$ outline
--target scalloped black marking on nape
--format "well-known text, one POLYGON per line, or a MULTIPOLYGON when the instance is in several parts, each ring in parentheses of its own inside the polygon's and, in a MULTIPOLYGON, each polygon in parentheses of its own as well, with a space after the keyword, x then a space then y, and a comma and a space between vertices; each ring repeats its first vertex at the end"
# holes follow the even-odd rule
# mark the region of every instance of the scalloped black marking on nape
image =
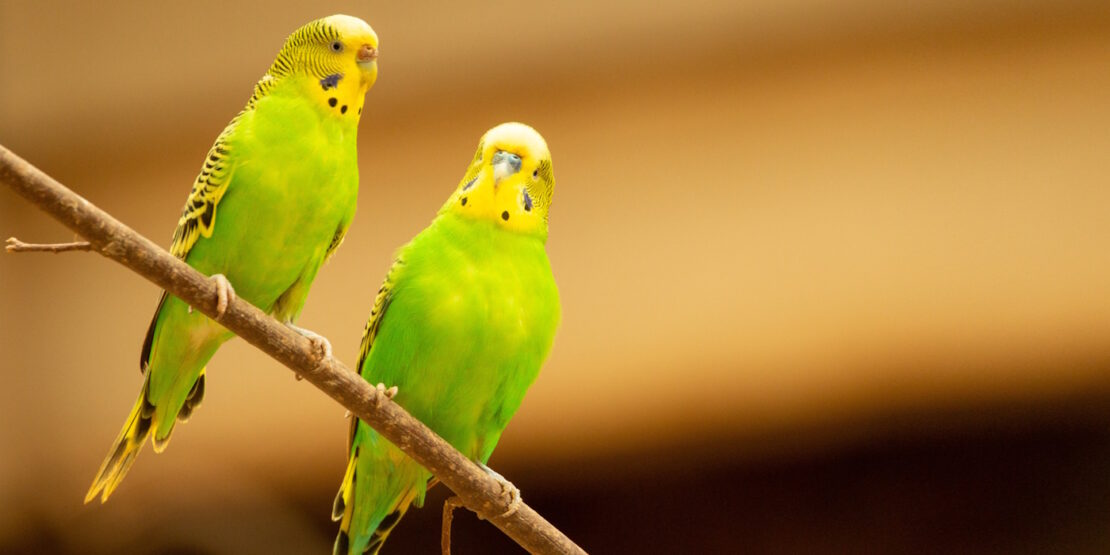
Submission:
POLYGON ((331 88, 337 88, 339 81, 343 78, 343 74, 333 74, 325 77, 320 80, 320 84, 325 91, 331 88))
POLYGON ((462 187, 461 191, 466 191, 470 189, 476 183, 477 177, 475 177, 468 182, 462 187))

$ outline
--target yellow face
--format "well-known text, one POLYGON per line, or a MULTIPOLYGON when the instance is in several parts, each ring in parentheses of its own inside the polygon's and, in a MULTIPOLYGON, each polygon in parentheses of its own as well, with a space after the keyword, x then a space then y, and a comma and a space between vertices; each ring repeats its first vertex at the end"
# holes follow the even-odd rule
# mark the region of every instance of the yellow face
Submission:
POLYGON ((303 77, 310 96, 326 110, 338 118, 349 118, 356 122, 361 113, 366 92, 376 81, 378 69, 377 63, 379 43, 377 35, 369 25, 359 18, 343 15, 335 15, 308 23, 290 35, 269 72, 276 77, 293 74, 303 77))
POLYGON ((373 29, 364 21, 355 17, 343 15, 334 15, 324 19, 324 27, 330 27, 335 33, 325 33, 325 37, 324 52, 320 52, 319 56, 329 56, 337 60, 345 77, 349 76, 363 87, 368 88, 376 82, 378 68, 377 63, 379 40, 373 29))
POLYGON ((455 213, 465 217, 486 220, 512 231, 547 237, 547 221, 554 185, 550 152, 542 136, 529 126, 518 123, 505 123, 493 128, 484 135, 473 160, 458 188, 441 211, 455 213))

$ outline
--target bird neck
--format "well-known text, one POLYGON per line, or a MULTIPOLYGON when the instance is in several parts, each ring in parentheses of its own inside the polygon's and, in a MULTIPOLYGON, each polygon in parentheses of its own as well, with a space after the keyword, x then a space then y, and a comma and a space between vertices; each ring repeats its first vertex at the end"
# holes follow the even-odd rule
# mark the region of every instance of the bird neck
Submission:
POLYGON ((288 84, 300 90, 325 116, 357 126, 360 119, 366 94, 370 85, 356 73, 354 75, 336 74, 322 78, 298 73, 275 77, 269 73, 259 80, 247 105, 247 109, 253 108, 257 102, 270 94, 280 85, 288 84))

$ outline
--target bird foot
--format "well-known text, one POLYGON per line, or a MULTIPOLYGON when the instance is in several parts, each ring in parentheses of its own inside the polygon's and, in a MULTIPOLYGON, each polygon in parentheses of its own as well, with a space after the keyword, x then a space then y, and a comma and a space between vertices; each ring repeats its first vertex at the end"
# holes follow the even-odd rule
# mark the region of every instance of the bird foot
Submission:
POLYGON ((478 463, 481 468, 498 482, 501 488, 501 494, 503 498, 506 498, 506 502, 508 509, 500 515, 501 518, 508 517, 516 513, 522 504, 522 500, 520 490, 513 484, 501 475, 484 464, 478 463))
MULTIPOLYGON (((325 360, 331 358, 333 353, 331 344, 326 338, 310 330, 299 327, 288 321, 285 325, 307 339, 311 342, 317 359, 317 364, 325 360)), ((302 378, 298 374, 298 379, 302 378)))
POLYGON ((387 400, 392 400, 398 392, 398 386, 386 387, 383 383, 379 383, 374 387, 380 396, 378 397, 379 401, 383 395, 387 400))
POLYGON ((222 319, 229 305, 230 301, 236 298, 236 294, 232 286, 224 274, 215 274, 209 278, 215 283, 217 291, 216 316, 215 319, 218 321, 222 319))

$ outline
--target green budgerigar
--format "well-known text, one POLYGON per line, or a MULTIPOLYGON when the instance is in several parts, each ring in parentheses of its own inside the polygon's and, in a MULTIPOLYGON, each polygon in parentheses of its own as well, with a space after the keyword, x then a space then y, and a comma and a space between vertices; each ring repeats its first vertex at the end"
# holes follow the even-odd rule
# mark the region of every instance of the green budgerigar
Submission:
MULTIPOLYGON (((485 465, 510 418, 516 412, 549 351, 560 317, 559 297, 545 248, 554 182, 550 153, 543 138, 531 127, 518 123, 505 123, 486 132, 462 181, 430 225, 401 250, 378 293, 362 339, 358 369, 369 382, 397 388, 394 400, 471 459, 485 465)), ((333 519, 342 522, 333 552, 343 555, 376 552, 411 504, 422 505, 431 474, 367 425, 352 417, 349 441, 349 463, 333 509, 333 519)))
MULTIPOLYGON (((227 126, 211 148, 189 196, 172 240, 171 252, 202 273, 213 276, 219 290, 218 311, 221 315, 231 295, 244 299, 309 337, 324 355, 331 348, 320 336, 293 326, 319 268, 340 245, 354 216, 358 189, 356 136, 365 95, 377 78, 378 36, 361 18, 337 15, 310 22, 289 36, 267 73, 259 80, 245 108, 227 126)), ((185 421, 200 404, 205 390, 205 366, 221 344, 234 334, 174 296, 163 294, 147 333, 139 362, 144 378, 140 394, 120 434, 98 472, 85 501, 100 497, 105 502, 131 467, 149 435, 157 453, 165 448, 177 420, 185 421)))

